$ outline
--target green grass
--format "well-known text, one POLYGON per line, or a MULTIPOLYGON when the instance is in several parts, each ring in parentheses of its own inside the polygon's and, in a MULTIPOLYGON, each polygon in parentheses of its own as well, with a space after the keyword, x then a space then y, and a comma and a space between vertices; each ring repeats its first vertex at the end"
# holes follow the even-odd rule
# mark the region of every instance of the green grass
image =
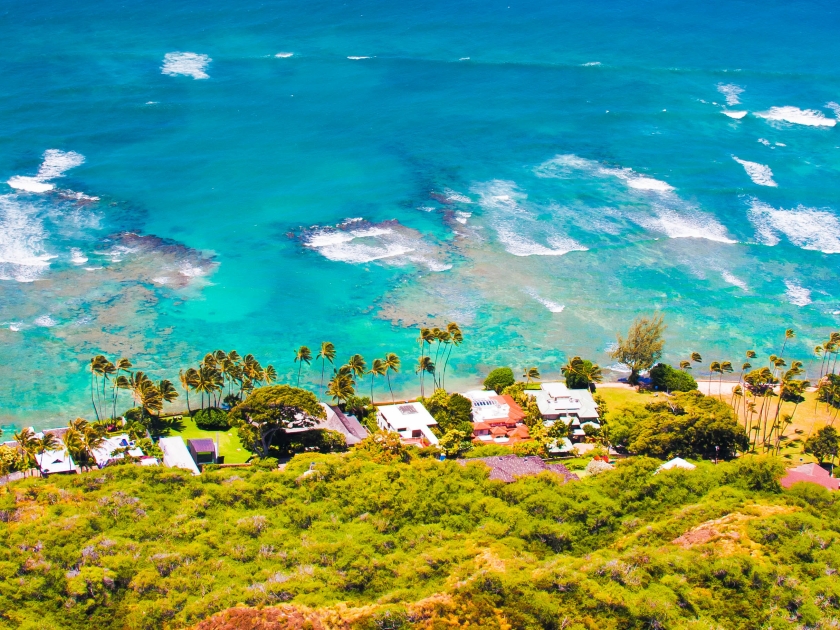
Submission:
POLYGON ((170 436, 179 436, 185 440, 199 438, 210 438, 215 441, 218 432, 219 438, 219 455, 223 456, 226 464, 247 462, 251 454, 241 443, 236 429, 230 429, 226 431, 208 431, 198 428, 191 417, 184 415, 181 421, 173 424, 168 434, 170 436))

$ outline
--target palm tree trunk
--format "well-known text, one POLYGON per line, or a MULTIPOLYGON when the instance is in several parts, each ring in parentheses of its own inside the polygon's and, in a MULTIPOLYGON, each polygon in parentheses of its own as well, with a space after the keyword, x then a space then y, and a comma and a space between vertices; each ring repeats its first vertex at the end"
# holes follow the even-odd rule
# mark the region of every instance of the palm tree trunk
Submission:
POLYGON ((321 401, 322 397, 324 381, 325 361, 325 357, 322 356, 322 369, 320 386, 319 393, 319 402, 321 401))
POLYGON ((97 409, 96 403, 94 397, 94 374, 92 371, 91 376, 91 401, 94 408, 95 414, 98 421, 100 418, 99 413, 97 409))
POLYGON ((388 383, 389 389, 392 396, 392 403, 393 405, 395 401, 393 392, 390 381, 390 377, 389 372, 386 372, 386 376, 388 383))

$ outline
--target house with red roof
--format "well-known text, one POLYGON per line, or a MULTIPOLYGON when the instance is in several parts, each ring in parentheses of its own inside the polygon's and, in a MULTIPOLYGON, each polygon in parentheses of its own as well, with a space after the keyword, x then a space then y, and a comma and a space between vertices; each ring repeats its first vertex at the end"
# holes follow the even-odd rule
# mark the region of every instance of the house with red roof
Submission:
POLYGON ((811 463, 788 469, 786 476, 780 480, 781 485, 786 489, 791 487, 794 483, 801 482, 808 482, 820 485, 830 490, 838 490, 840 487, 840 479, 833 478, 828 471, 816 463, 811 463))
POLYGON ((519 405, 509 395, 497 395, 492 391, 475 390, 462 394, 471 401, 474 426, 473 437, 475 442, 489 442, 511 444, 531 439, 527 428, 524 423, 525 413, 519 405))

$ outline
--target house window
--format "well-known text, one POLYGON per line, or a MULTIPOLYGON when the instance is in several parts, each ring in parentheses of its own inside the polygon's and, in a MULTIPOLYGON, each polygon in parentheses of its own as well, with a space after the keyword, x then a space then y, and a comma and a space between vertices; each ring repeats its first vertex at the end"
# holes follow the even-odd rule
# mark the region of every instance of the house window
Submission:
POLYGON ((413 430, 411 435, 413 439, 414 438, 421 438, 422 436, 422 432, 419 430, 413 430))

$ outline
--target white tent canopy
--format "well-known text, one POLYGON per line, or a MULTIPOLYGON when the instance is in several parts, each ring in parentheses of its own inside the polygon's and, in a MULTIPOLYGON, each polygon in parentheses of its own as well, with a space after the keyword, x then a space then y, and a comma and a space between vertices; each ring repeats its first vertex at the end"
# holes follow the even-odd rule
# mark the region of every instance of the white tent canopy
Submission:
POLYGON ((675 468, 679 468, 687 470, 692 470, 696 468, 695 465, 681 458, 677 457, 661 465, 657 470, 657 472, 665 470, 670 470, 675 468))

